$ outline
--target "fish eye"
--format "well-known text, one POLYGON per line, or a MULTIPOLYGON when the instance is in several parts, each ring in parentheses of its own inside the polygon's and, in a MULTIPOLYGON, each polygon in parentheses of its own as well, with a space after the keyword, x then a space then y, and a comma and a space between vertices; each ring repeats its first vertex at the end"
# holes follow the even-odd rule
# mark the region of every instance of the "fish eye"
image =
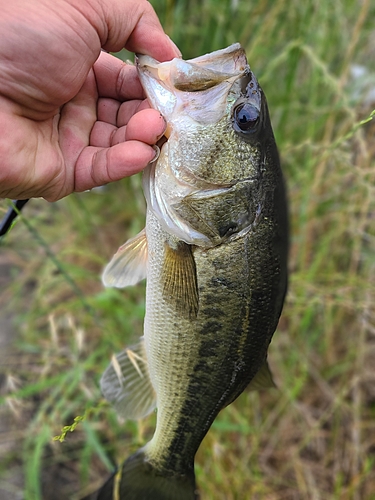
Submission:
POLYGON ((247 132, 252 132, 256 129, 258 124, 260 120, 260 115, 259 111, 256 107, 251 104, 247 103, 242 103, 235 108, 233 113, 235 129, 238 131, 247 132))

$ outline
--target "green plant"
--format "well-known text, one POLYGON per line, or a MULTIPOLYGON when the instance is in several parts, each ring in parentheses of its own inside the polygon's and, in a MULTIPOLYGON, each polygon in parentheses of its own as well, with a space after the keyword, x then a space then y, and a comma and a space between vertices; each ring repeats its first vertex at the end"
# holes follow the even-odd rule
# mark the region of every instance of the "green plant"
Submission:
MULTIPOLYGON (((228 500, 312 500, 373 500, 375 488, 375 403, 373 363, 375 352, 375 265, 375 180, 374 103, 367 99, 366 78, 374 87, 373 26, 375 7, 369 0, 358 3, 351 0, 324 2, 221 0, 154 0, 154 6, 166 30, 188 58, 240 41, 245 47, 251 67, 265 90, 289 190, 292 235, 290 261, 291 278, 287 302, 270 350, 270 363, 279 389, 257 394, 245 392, 236 402, 221 412, 197 454, 197 473, 203 499, 228 500), (364 67, 365 78, 354 77, 355 64, 364 67)), ((103 290, 99 277, 103 266, 120 244, 143 228, 144 204, 139 175, 108 186, 103 191, 75 195, 53 205, 33 199, 6 240, 1 243, 1 260, 11 275, 0 292, 1 318, 11 317, 18 334, 12 354, 2 361, 3 388, 1 398, 3 415, 13 416, 2 439, 0 491, 28 499, 77 498, 102 483, 114 463, 122 460, 153 434, 154 417, 142 422, 119 422, 112 409, 102 404, 97 381, 113 354, 142 334, 144 307, 144 284, 124 290, 103 290), (61 443, 52 439, 87 410, 90 415, 61 443)))

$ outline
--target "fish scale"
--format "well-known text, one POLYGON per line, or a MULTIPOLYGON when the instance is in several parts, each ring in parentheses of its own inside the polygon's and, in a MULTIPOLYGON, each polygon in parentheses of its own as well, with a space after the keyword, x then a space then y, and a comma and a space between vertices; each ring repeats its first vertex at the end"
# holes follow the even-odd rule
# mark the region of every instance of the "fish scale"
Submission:
POLYGON ((103 375, 101 385, 103 393, 124 418, 143 418, 157 406, 156 429, 151 441, 124 462, 117 473, 99 492, 97 500, 193 500, 199 497, 195 484, 194 457, 203 439, 220 410, 235 400, 246 387, 256 389, 274 386, 267 362, 267 350, 281 313, 287 285, 288 224, 285 188, 265 97, 254 75, 247 64, 245 54, 239 44, 190 61, 173 60, 162 64, 147 56, 140 56, 137 63, 140 78, 151 105, 160 111, 168 121, 169 139, 162 146, 158 160, 148 166, 144 173, 144 191, 147 202, 146 229, 120 248, 103 273, 104 285, 124 287, 147 277, 144 337, 137 344, 119 354, 103 375))
POLYGON ((280 272, 280 263, 276 255, 274 266, 265 277, 262 255, 269 262, 267 243, 263 237, 257 236, 262 247, 255 253, 253 234, 248 234, 245 238, 231 242, 232 250, 221 246, 205 251, 195 247, 193 252, 197 270, 200 307, 192 329, 191 321, 181 317, 176 329, 176 310, 163 300, 159 300, 162 295, 159 263, 165 248, 165 234, 153 215, 149 212, 147 226, 148 239, 151 243, 148 279, 150 285, 147 290, 145 330, 147 355, 153 369, 151 376, 158 394, 157 428, 154 437, 145 449, 151 463, 161 470, 171 470, 182 474, 193 467, 193 460, 200 443, 220 409, 230 403, 248 384, 260 367, 266 356, 267 347, 278 320, 278 314, 274 312, 274 304, 279 294, 277 283, 280 272), (252 259, 243 259, 232 264, 233 255, 246 255, 247 251, 251 253, 252 259), (238 311, 237 319, 228 314, 228 310, 238 311), (168 356, 159 357, 165 348, 168 356), (169 397, 175 393, 179 394, 181 398, 169 397), (196 428, 198 432, 190 433, 191 428, 196 428), (270 322, 270 312, 273 317, 270 322))

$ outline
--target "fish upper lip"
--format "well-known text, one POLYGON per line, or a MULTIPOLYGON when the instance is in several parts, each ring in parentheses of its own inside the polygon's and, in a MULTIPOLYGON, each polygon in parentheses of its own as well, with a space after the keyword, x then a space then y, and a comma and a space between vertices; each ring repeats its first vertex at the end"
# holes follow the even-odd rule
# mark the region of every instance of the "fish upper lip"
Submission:
POLYGON ((226 80, 231 80, 239 77, 244 73, 241 71, 230 73, 226 73, 208 69, 198 66, 193 63, 188 63, 176 58, 171 61, 166 63, 155 64, 152 62, 143 64, 138 61, 138 68, 160 83, 166 88, 190 92, 206 90, 226 80))

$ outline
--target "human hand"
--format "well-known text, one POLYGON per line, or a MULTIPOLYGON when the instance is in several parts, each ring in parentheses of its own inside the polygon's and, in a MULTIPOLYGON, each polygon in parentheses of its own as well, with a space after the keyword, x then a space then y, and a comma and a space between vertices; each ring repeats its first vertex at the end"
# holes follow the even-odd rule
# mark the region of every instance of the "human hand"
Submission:
POLYGON ((159 60, 167 60, 180 56, 179 51, 164 33, 155 12, 146 0, 21 0, 10 2, 0 0, 2 15, 0 22, 2 37, 0 48, 0 176, 0 197, 23 199, 42 196, 49 201, 55 201, 75 191, 83 191, 113 181, 140 171, 156 156, 152 146, 165 131, 165 121, 156 110, 149 109, 134 66, 125 64, 113 56, 100 50, 117 51, 125 46, 130 51, 148 54, 159 60))

